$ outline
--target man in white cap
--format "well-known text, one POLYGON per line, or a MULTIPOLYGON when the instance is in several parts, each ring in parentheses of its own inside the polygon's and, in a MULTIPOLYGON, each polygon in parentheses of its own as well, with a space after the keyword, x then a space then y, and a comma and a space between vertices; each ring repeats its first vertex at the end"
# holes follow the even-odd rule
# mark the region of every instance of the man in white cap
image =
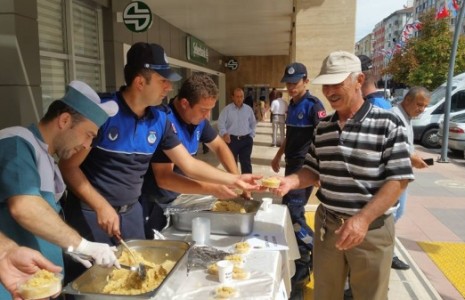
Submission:
POLYGON ((281 194, 286 193, 290 190, 314 184, 321 181, 317 196, 321 202, 316 212, 314 250, 315 299, 343 299, 343 292, 345 281, 349 272, 354 299, 387 299, 391 262, 394 246, 394 220, 392 214, 395 210, 397 199, 409 182, 414 179, 410 162, 406 132, 399 119, 393 113, 374 106, 363 99, 361 89, 364 80, 360 60, 353 54, 343 51, 337 51, 331 53, 324 61, 319 75, 314 79, 313 84, 323 84, 323 93, 336 113, 322 119, 315 129, 315 134, 303 167, 297 172, 284 178, 276 193, 281 194))
MULTIPOLYGON (((102 104, 96 92, 83 82, 74 81, 69 84, 68 90, 63 98, 52 103, 47 112, 37 125, 33 124, 26 128, 17 126, 0 130, 0 201, 0 231, 9 236, 15 243, 32 248, 40 252, 55 265, 63 267, 62 250, 71 247, 78 253, 91 256, 95 263, 106 266, 119 265, 114 253, 115 249, 106 244, 90 242, 83 238, 63 221, 59 214, 61 210, 59 200, 65 190, 65 184, 53 157, 68 158, 82 149, 89 148, 92 140, 97 134, 98 127, 117 111, 116 103, 109 102, 102 104)), ((0 284, 0 299, 6 299, 10 297, 4 286, 0 284)), ((91 262, 78 257, 74 258, 87 267, 91 266, 91 262)))

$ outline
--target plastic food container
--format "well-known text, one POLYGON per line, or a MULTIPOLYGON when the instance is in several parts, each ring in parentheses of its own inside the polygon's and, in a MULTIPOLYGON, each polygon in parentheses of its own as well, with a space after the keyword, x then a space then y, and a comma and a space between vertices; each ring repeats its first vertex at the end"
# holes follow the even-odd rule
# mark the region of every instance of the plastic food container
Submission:
POLYGON ((18 291, 21 297, 27 300, 39 299, 48 298, 61 292, 62 288, 62 284, 63 274, 57 274, 44 270, 40 270, 25 282, 18 285, 18 291))
POLYGON ((191 227, 192 219, 199 217, 209 218, 211 222, 211 233, 216 234, 243 236, 250 234, 253 230, 254 222, 254 218, 261 204, 261 202, 253 200, 246 200, 239 198, 235 199, 230 199, 241 204, 245 209, 246 213, 232 212, 220 212, 207 210, 199 211, 190 211, 186 210, 178 213, 171 213, 171 217, 173 221, 173 225, 177 230, 186 231, 191 231, 191 227))

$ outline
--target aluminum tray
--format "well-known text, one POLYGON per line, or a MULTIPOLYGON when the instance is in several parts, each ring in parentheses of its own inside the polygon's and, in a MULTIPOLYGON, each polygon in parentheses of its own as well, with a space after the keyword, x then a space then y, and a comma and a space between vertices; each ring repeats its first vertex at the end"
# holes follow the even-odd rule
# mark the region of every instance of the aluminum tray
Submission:
POLYGON ((141 253, 145 259, 156 263, 161 263, 168 259, 176 261, 175 265, 161 284, 157 288, 150 292, 138 295, 121 295, 105 294, 101 293, 106 283, 106 278, 112 270, 111 268, 105 268, 98 266, 93 266, 72 282, 63 289, 63 293, 74 295, 75 299, 115 299, 119 300, 128 299, 170 299, 174 296, 176 291, 186 279, 187 275, 187 264, 188 254, 191 248, 190 244, 184 241, 164 240, 130 240, 126 242, 130 247, 141 253))
POLYGON ((241 198, 233 199, 233 200, 242 204, 246 210, 246 213, 220 212, 208 211, 186 212, 175 213, 171 215, 173 221, 173 225, 177 230, 186 231, 191 231, 191 223, 193 218, 198 217, 205 217, 210 219, 211 225, 211 233, 218 234, 229 235, 244 236, 250 234, 253 230, 254 218, 260 206, 261 202, 253 200, 245 200, 241 198))

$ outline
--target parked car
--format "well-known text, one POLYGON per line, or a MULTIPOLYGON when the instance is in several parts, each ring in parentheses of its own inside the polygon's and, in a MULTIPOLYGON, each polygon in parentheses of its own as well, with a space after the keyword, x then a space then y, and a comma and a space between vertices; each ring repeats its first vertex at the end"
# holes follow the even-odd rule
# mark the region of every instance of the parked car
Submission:
MULTIPOLYGON (((446 88, 447 82, 445 82, 431 93, 431 99, 430 103, 422 114, 416 118, 412 120, 412 125, 414 133, 414 139, 419 142, 424 146, 430 148, 435 148, 440 147, 438 135, 439 123, 444 114, 445 98, 446 88)), ((452 81, 451 98, 450 117, 454 116, 462 112, 465 112, 465 72, 454 77, 452 81)))
POLYGON ((396 106, 400 104, 401 101, 402 103, 404 96, 396 96, 398 97, 394 97, 390 99, 390 102, 392 106, 396 106))
MULTIPOLYGON (((461 113, 450 118, 449 124, 448 137, 448 148, 453 151, 462 153, 463 154, 465 150, 465 113, 461 113)), ((444 123, 442 119, 439 126, 438 136, 440 145, 443 145, 443 129, 444 123)))

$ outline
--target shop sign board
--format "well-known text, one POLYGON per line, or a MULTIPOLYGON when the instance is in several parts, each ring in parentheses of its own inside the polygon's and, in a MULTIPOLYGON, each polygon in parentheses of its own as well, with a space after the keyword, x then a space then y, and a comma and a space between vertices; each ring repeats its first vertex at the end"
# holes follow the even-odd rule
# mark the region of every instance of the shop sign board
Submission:
POLYGON ((187 57, 188 61, 196 62, 196 63, 204 65, 208 64, 208 60, 209 56, 208 49, 207 45, 202 41, 191 36, 187 36, 187 57))

